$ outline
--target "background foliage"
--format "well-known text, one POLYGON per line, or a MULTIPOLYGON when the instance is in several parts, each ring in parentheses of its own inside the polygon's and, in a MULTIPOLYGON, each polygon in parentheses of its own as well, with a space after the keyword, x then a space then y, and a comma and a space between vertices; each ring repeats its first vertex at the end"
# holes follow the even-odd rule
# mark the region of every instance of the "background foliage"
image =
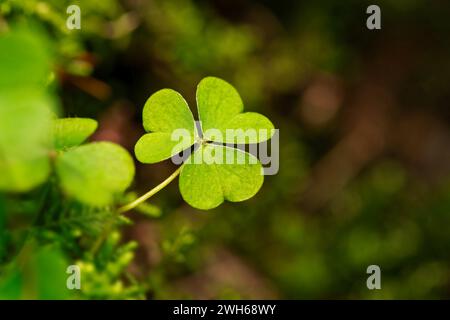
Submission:
MULTIPOLYGON (((450 184, 449 41, 448 5, 447 1, 378 1, 382 9, 382 31, 368 31, 365 26, 367 1, 250 1, 132 0, 76 1, 82 12, 81 30, 66 29, 66 8, 73 1, 0 1, 0 165, 0 298, 367 298, 450 298, 450 271, 450 184), (118 217, 114 204, 95 208, 68 195, 47 154, 54 147, 48 137, 52 116, 97 118, 99 126, 89 141, 111 141, 131 151, 143 132, 141 111, 148 96, 161 88, 175 88, 195 107, 195 86, 203 77, 211 75, 226 79, 238 89, 247 109, 267 115, 280 130, 280 172, 267 178, 259 194, 244 203, 227 203, 206 213, 192 208, 182 200, 175 182, 133 213, 118 217), (83 276, 82 291, 66 291, 66 265, 79 263, 83 276), (382 271, 382 290, 370 291, 366 289, 366 267, 378 263, 382 271)), ((151 165, 136 164, 136 174, 131 193, 115 195, 116 204, 127 202, 162 181, 176 168, 168 161, 151 165)))

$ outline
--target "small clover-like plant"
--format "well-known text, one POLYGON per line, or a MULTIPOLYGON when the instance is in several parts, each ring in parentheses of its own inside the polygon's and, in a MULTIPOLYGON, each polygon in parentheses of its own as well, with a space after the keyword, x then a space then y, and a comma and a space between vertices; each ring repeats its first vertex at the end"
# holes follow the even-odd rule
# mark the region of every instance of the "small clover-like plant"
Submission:
POLYGON ((171 176, 159 185, 131 203, 121 208, 121 211, 127 211, 137 206, 163 188, 180 174, 179 189, 184 200, 193 207, 205 210, 215 208, 225 201, 237 202, 246 200, 254 196, 262 186, 264 178, 262 165, 254 155, 225 144, 239 143, 254 144, 270 139, 274 131, 274 126, 265 116, 252 112, 243 112, 243 102, 237 90, 224 80, 213 77, 206 77, 198 84, 196 96, 200 125, 200 130, 196 126, 193 115, 187 103, 179 93, 170 89, 163 89, 153 94, 147 101, 143 110, 143 126, 147 133, 138 140, 135 147, 135 155, 140 162, 149 164, 168 159, 183 151, 190 150, 194 145, 194 151, 171 176), (254 132, 253 136, 244 134, 248 131, 254 132), (242 134, 229 134, 237 131, 242 134), (244 135, 244 140, 240 139, 244 135))
POLYGON ((54 176, 65 195, 88 206, 99 207, 111 205, 132 183, 134 176, 134 166, 133 159, 123 147, 110 142, 98 142, 81 145, 97 129, 97 121, 85 118, 70 118, 56 119, 59 112, 57 99, 52 91, 46 84, 51 73, 52 58, 44 36, 24 29, 8 33, 0 38, 0 112, 0 192, 22 193, 30 191, 46 183, 54 176))

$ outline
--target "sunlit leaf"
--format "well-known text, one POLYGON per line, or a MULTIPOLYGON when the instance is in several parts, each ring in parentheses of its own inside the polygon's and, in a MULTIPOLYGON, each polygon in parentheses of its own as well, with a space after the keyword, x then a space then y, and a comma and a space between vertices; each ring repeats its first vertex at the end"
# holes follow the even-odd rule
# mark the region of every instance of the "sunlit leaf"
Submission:
POLYGON ((174 90, 168 89, 162 89, 152 95, 145 104, 143 111, 143 124, 146 131, 172 133, 172 131, 180 128, 184 128, 193 133, 194 131, 194 121, 193 116, 186 102, 182 96, 174 90))
POLYGON ((252 112, 243 113, 243 103, 238 93, 234 87, 225 81, 214 77, 207 77, 200 81, 196 94, 199 117, 201 122, 201 140, 196 136, 195 130, 191 130, 194 122, 187 104, 179 94, 172 90, 166 89, 159 91, 150 97, 144 108, 143 116, 145 129, 154 132, 142 136, 136 144, 135 151, 138 160, 145 163, 154 163, 168 158, 188 148, 196 141, 199 147, 184 163, 180 175, 179 185, 181 193, 186 202, 192 206, 201 209, 211 209, 216 207, 226 200, 236 202, 248 199, 255 195, 262 185, 263 181, 262 166, 254 156, 239 150, 214 144, 218 142, 237 144, 258 143, 270 139, 274 132, 274 127, 270 120, 260 114, 252 112), (174 139, 173 132, 183 127, 186 133, 177 135, 178 140, 174 139), (201 161, 195 160, 200 156, 201 161))
POLYGON ((143 163, 155 163, 167 159, 180 152, 190 147, 194 143, 194 139, 192 135, 183 135, 173 138, 171 134, 163 132, 156 132, 154 133, 149 133, 142 136, 135 145, 135 153, 138 160, 143 163))
POLYGON ((151 132, 144 135, 137 143, 135 149, 135 153, 138 160, 144 163, 155 163, 167 159, 192 145, 194 141, 195 133, 195 125, 193 116, 186 102, 180 94, 175 91, 168 89, 163 89, 153 94, 147 101, 143 110, 143 124, 146 131, 151 132))
POLYGON ((248 153, 232 148, 210 144, 201 146, 186 162, 183 166, 180 176, 179 185, 181 193, 185 201, 195 208, 204 209, 211 209, 216 207, 226 200, 233 202, 237 202, 246 200, 254 196, 261 187, 263 183, 262 166, 256 158, 248 153))
POLYGON ((227 82, 221 79, 213 77, 205 77, 198 85, 196 95, 199 116, 203 132, 207 131, 209 129, 225 128, 227 123, 237 115, 243 111, 243 103, 239 94, 235 88, 227 82))
POLYGON ((222 127, 217 128, 221 131, 222 139, 213 138, 213 141, 235 144, 250 144, 263 142, 271 138, 274 132, 273 131, 274 127, 270 120, 261 114, 252 112, 238 114, 222 127))

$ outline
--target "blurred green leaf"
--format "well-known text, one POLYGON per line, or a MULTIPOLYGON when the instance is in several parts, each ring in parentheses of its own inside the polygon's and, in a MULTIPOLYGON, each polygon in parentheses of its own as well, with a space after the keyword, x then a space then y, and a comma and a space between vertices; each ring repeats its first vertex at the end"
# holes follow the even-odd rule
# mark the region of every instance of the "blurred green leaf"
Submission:
POLYGON ((0 190, 20 192, 28 191, 47 179, 50 169, 48 154, 50 147, 50 124, 51 112, 55 110, 55 102, 46 91, 45 84, 51 72, 51 57, 49 45, 45 37, 34 30, 18 29, 20 30, 8 32, 0 37, 0 173, 0 190))
POLYGON ((71 149, 58 157, 56 163, 56 168, 63 190, 69 195, 84 203, 95 206, 101 206, 110 204, 114 199, 115 195, 126 190, 132 182, 135 172, 133 160, 127 151, 120 146, 110 142, 96 142, 71 149))
MULTIPOLYGON (((66 283, 68 275, 66 272, 68 265, 67 261, 60 250, 49 247, 43 247, 33 254, 31 258, 30 264, 27 269, 30 272, 35 272, 35 281, 37 296, 36 298, 45 300, 52 299, 67 299, 73 294, 67 287, 66 283)), ((28 283, 34 281, 31 279, 27 279, 28 283)))
POLYGON ((77 146, 84 142, 89 136, 93 134, 97 128, 97 121, 89 118, 64 118, 62 119, 57 119, 53 121, 53 130, 54 146, 57 150, 61 150, 72 147, 77 146))
POLYGON ((7 231, 6 226, 6 211, 4 198, 0 193, 0 262, 1 260, 2 262, 6 252, 6 241, 7 243, 6 235, 7 231))
POLYGON ((14 89, 18 87, 33 86, 44 86, 50 74, 52 58, 51 51, 49 43, 43 34, 28 29, 19 29, 16 31, 8 32, 0 37, 0 90, 14 89))
POLYGON ((17 300, 21 298, 23 282, 21 273, 16 269, 13 270, 8 270, 9 272, 5 274, 4 273, 0 279, 0 300, 17 300))
POLYGON ((51 115, 49 105, 50 107, 53 103, 49 96, 37 89, 28 88, 26 95, 16 89, 9 92, 0 92, 0 173, 0 190, 15 191, 27 191, 31 189, 45 181, 50 171, 50 166, 48 154, 50 147, 50 123, 51 115))
POLYGON ((67 288, 66 283, 68 275, 65 271, 69 264, 59 248, 49 246, 37 248, 33 245, 27 244, 19 257, 6 270, 0 279, 0 299, 9 299, 13 300, 22 299, 64 299, 73 298, 73 292, 67 288))

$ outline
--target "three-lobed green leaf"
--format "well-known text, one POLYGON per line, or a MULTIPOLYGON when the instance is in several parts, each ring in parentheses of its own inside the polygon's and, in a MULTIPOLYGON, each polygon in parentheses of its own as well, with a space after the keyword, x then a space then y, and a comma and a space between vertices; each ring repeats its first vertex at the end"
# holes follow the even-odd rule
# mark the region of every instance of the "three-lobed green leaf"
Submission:
POLYGON ((253 156, 243 151, 210 143, 231 143, 236 144, 257 143, 270 139, 273 133, 274 126, 267 118, 260 114, 252 112, 242 113, 244 107, 240 95, 232 85, 221 79, 213 77, 208 77, 201 80, 197 88, 196 99, 203 137, 195 131, 193 117, 185 100, 175 91, 168 89, 159 90, 149 98, 143 110, 143 116, 144 128, 150 132, 141 137, 135 147, 136 158, 143 163, 154 163, 167 159, 197 143, 197 150, 184 162, 180 173, 179 186, 183 199, 192 206, 201 209, 211 209, 216 207, 226 200, 234 202, 243 201, 255 195, 263 184, 262 166, 260 162, 253 156), (183 136, 177 136, 180 140, 174 139, 173 132, 179 129, 184 129, 187 133, 183 136), (230 129, 241 131, 237 136, 228 134, 230 129), (243 163, 238 163, 237 158, 244 159, 243 163))

